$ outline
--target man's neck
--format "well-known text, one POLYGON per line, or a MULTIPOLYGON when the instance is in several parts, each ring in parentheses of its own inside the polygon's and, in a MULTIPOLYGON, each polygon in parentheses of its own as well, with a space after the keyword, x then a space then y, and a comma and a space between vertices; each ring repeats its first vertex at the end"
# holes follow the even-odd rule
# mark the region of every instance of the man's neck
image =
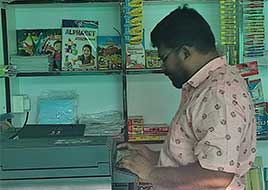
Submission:
POLYGON ((200 55, 196 61, 196 63, 195 63, 192 71, 193 71, 191 76, 192 76, 196 73, 207 64, 214 59, 218 57, 219 57, 219 53, 216 51, 212 51, 214 52, 211 52, 207 54, 200 54, 200 55))

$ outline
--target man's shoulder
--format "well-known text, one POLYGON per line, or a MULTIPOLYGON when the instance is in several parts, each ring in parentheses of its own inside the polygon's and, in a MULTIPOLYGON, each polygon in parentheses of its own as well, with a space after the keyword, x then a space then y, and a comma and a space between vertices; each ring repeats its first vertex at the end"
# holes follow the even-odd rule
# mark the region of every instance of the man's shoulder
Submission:
POLYGON ((229 65, 225 65, 221 67, 220 67, 212 72, 206 82, 208 84, 204 85, 207 86, 209 88, 213 87, 213 89, 218 89, 220 86, 221 88, 223 87, 226 89, 233 88, 237 88, 246 90, 246 83, 244 79, 234 67, 229 65))

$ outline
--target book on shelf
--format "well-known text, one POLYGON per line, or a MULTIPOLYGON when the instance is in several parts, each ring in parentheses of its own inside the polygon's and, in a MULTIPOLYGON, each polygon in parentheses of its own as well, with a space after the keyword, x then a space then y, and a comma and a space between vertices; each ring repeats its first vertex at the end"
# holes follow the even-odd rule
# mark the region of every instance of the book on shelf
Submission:
POLYGON ((62 20, 62 69, 69 71, 78 71, 97 70, 97 40, 98 22, 89 20, 62 20))
POLYGON ((120 37, 118 36, 98 36, 97 39, 98 48, 97 46, 98 58, 98 70, 120 70, 122 67, 122 61, 121 46, 120 37))
POLYGON ((145 63, 146 69, 161 69, 161 60, 159 56, 158 55, 158 51, 156 50, 145 50, 145 57, 146 55, 145 60, 146 62, 145 63))
POLYGON ((132 45, 134 44, 126 44, 126 52, 127 56, 126 61, 126 68, 129 69, 144 69, 145 67, 145 52, 144 48, 142 44, 132 45))
POLYGON ((60 43, 61 45, 61 29, 23 29, 19 30, 16 30, 16 37, 17 51, 17 55, 22 56, 39 56, 46 55, 50 54, 55 51, 55 44, 60 43))

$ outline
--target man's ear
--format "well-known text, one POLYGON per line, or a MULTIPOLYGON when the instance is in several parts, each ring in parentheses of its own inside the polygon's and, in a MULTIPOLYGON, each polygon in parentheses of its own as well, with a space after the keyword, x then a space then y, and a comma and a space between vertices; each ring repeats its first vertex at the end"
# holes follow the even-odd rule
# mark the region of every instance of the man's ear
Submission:
POLYGON ((185 61, 186 60, 187 60, 191 57, 192 53, 192 48, 188 46, 184 45, 180 48, 180 49, 178 53, 180 58, 185 61))

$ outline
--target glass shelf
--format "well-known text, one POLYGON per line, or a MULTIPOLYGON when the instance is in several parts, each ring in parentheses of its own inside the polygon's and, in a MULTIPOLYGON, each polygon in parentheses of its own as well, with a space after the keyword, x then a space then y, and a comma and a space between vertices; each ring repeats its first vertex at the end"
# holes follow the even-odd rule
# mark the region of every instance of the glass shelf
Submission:
MULTIPOLYGON (((100 2, 122 2, 119 0, 4 0, 4 3, 11 4, 38 4, 55 3, 83 3, 100 2)), ((152 2, 165 3, 170 2, 187 3, 218 3, 218 1, 212 0, 144 0, 144 2, 152 2)))
POLYGON ((163 74, 163 73, 162 69, 138 69, 134 70, 127 70, 127 74, 163 74))
POLYGON ((103 2, 120 2, 120 0, 6 0, 2 3, 9 4, 42 4, 65 3, 86 3, 103 2))
POLYGON ((219 3, 219 1, 211 0, 143 0, 145 4, 146 3, 148 2, 149 3, 219 3))
POLYGON ((163 144, 164 142, 164 140, 149 140, 151 141, 147 140, 149 141, 128 141, 129 143, 138 144, 163 144))
MULTIPOLYGON (((33 77, 52 76, 75 76, 94 75, 119 75, 123 73, 123 71, 121 70, 110 70, 106 71, 49 71, 30 71, 18 72, 16 76, 13 77, 33 77)), ((127 75, 133 75, 152 74, 163 74, 163 71, 160 69, 153 69, 155 70, 147 69, 139 70, 141 69, 137 70, 127 70, 127 75)), ((4 78, 9 76, 0 76, 0 78, 4 78)))
POLYGON ((61 71, 43 72, 19 72, 16 77, 32 77, 49 76, 77 76, 94 75, 118 75, 122 73, 122 71, 120 70, 112 70, 108 71, 88 71, 90 72, 82 71, 61 71))
POLYGON ((267 141, 268 140, 268 136, 266 135, 260 136, 262 135, 257 135, 257 141, 267 141))

